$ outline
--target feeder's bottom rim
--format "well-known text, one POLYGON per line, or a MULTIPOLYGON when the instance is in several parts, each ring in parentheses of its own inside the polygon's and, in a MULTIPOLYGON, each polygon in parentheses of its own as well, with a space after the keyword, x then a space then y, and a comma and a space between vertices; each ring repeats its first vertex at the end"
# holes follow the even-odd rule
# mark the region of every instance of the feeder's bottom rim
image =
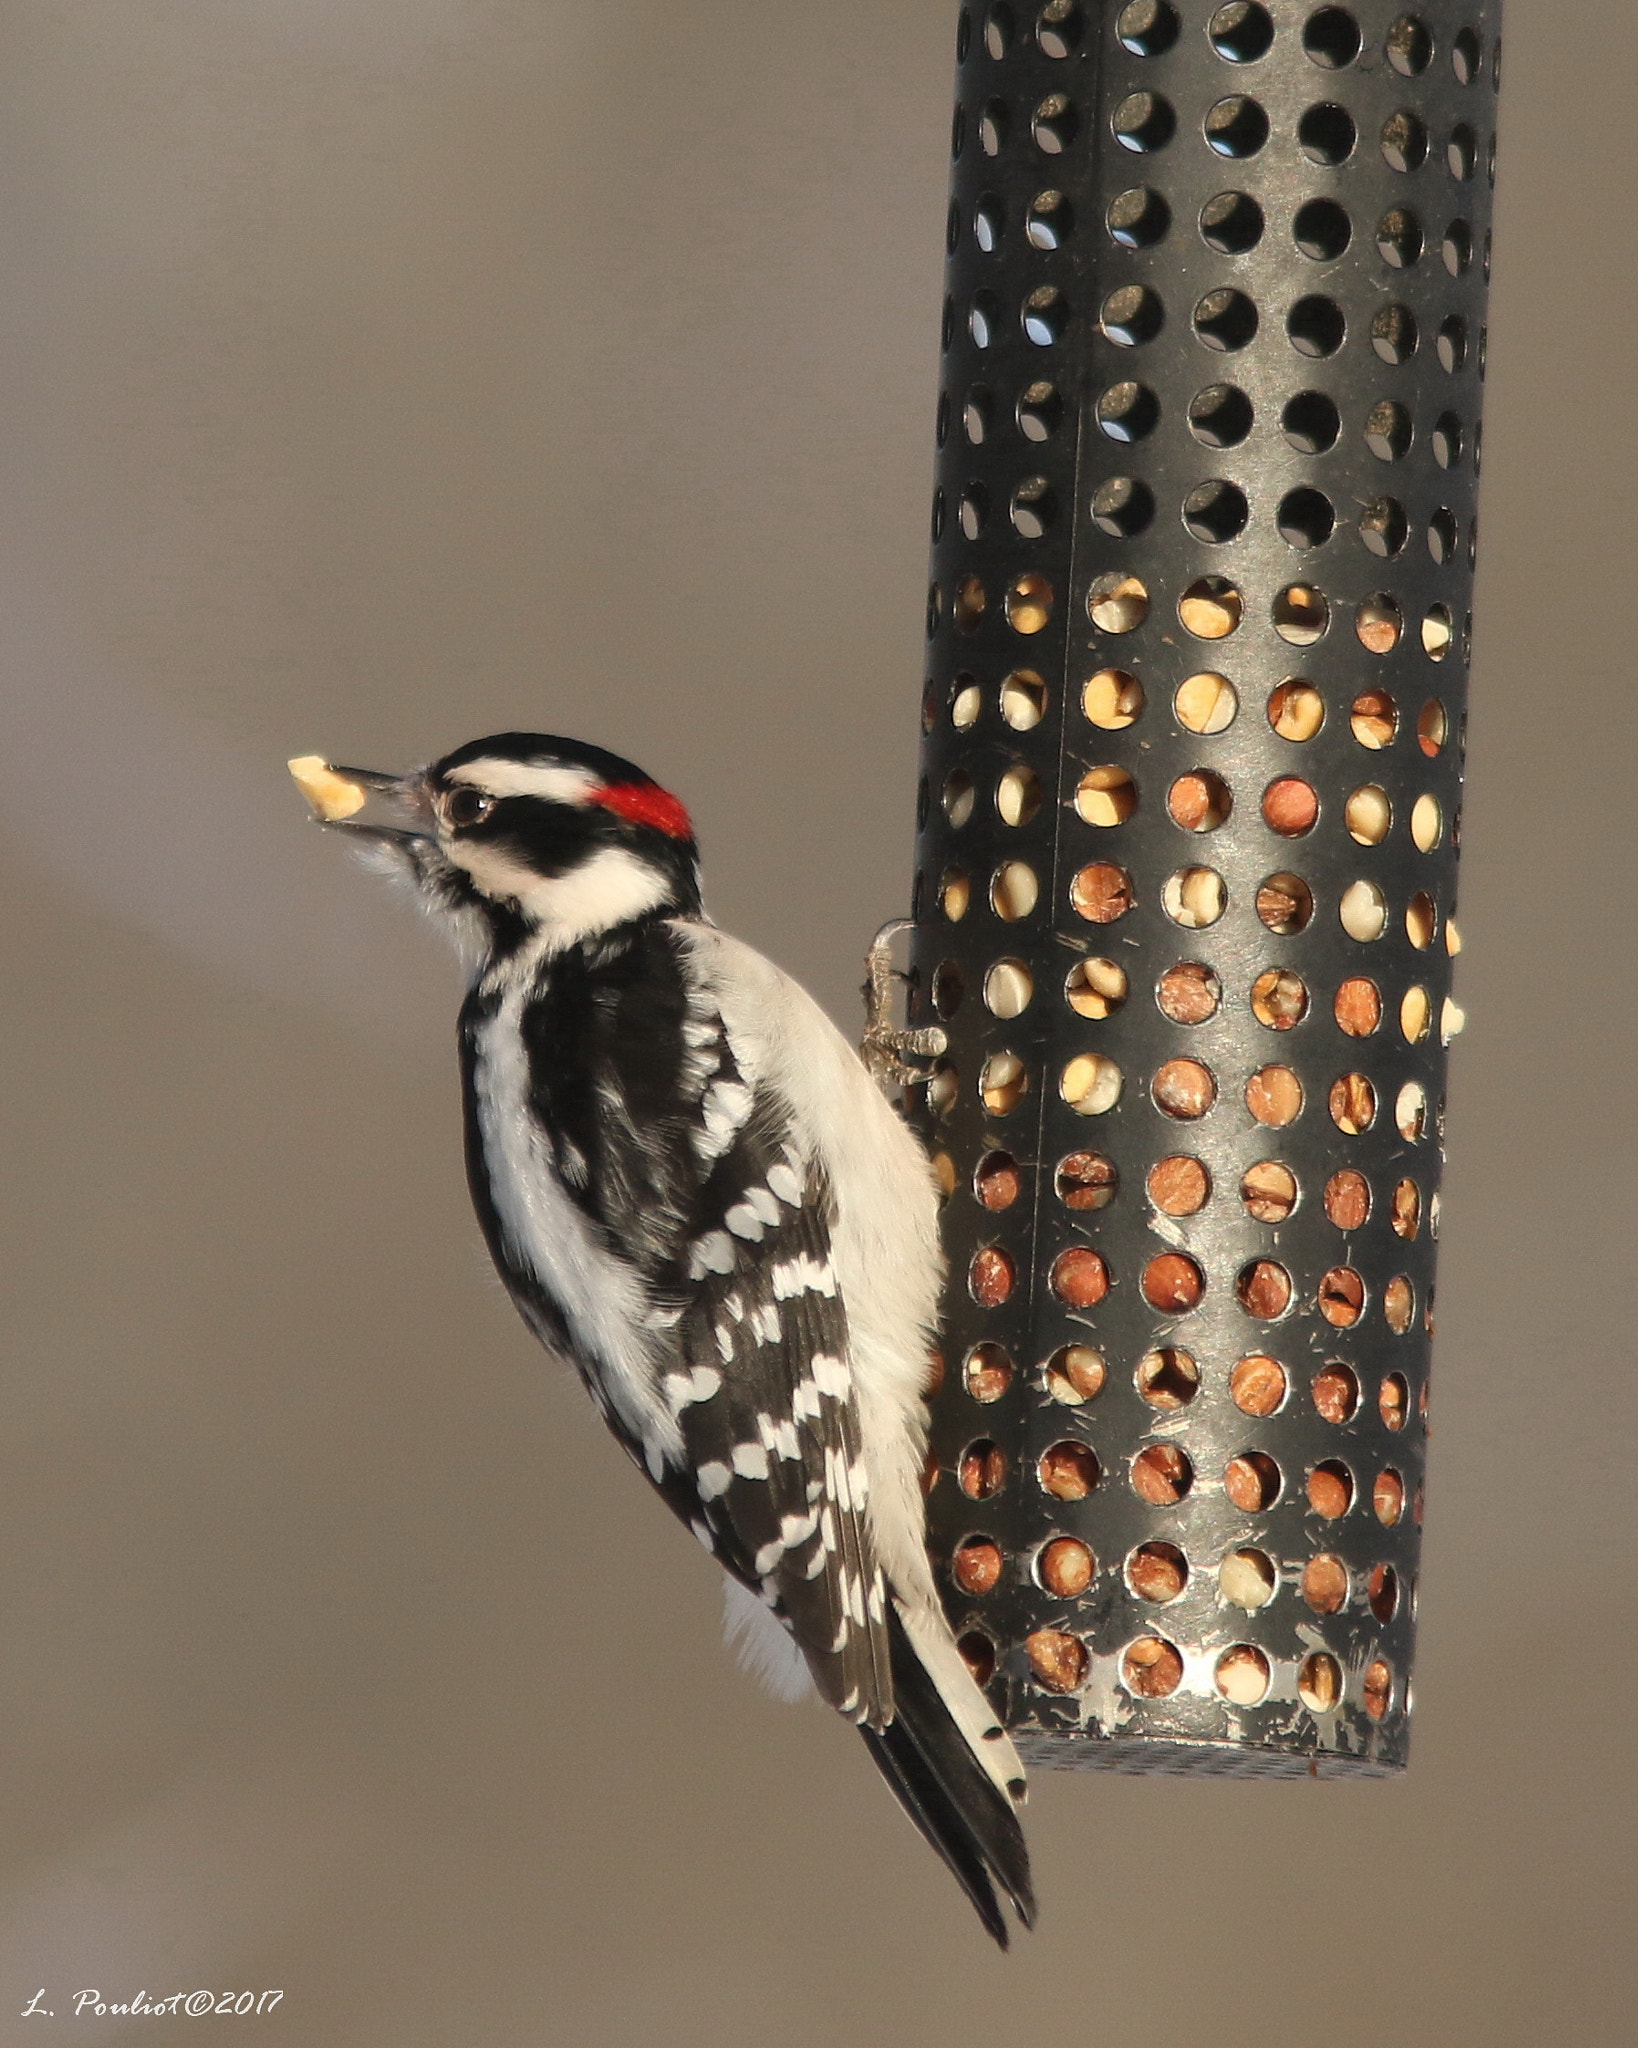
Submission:
POLYGON ((1229 1743, 1102 1737, 1088 1734, 1011 1731, 1011 1737, 1026 1767, 1072 1771, 1102 1770, 1135 1775, 1194 1775, 1271 1778, 1393 1778, 1403 1774, 1405 1764, 1333 1751, 1276 1749, 1229 1743))

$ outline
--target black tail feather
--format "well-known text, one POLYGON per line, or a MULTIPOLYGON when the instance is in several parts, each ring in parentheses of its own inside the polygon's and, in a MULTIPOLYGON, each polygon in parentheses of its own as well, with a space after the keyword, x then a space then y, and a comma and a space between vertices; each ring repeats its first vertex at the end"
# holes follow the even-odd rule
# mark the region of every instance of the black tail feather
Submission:
POLYGON ((872 1755, 915 1825, 948 1866, 999 1947, 1008 1947, 1008 1925, 996 1894, 996 1885, 1011 1901, 1026 1929, 1034 1925, 1035 1909, 1027 1848, 1016 1812, 974 1756, 911 1645, 896 1612, 889 1611, 889 1629, 896 1708, 894 1720, 884 1730, 861 1729, 872 1755))

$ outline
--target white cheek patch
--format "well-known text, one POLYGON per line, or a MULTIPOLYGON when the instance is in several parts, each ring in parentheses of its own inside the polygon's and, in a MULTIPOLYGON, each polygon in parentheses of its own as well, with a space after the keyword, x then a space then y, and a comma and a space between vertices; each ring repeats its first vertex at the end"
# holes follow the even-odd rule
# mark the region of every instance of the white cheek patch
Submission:
POLYGON ((601 779, 588 769, 551 762, 522 763, 498 759, 476 759, 450 771, 446 779, 451 783, 470 786, 497 797, 530 796, 565 804, 584 804, 592 792, 603 786, 601 779))
POLYGON ((618 847, 605 847, 560 877, 543 878, 500 847, 457 837, 444 843, 447 859, 464 870, 480 893, 497 902, 516 902, 525 916, 538 926, 550 950, 559 950, 663 906, 670 891, 667 879, 633 851, 618 847))

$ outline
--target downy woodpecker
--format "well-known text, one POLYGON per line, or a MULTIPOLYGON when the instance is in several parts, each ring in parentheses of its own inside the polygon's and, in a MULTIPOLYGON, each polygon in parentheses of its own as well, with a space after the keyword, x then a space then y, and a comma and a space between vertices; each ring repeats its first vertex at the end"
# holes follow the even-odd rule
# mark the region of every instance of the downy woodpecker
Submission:
POLYGON ((999 1891, 1029 1926, 1034 1912, 1027 1852, 1017 1813, 1025 1791, 1019 1759, 959 1653, 934 1591, 920 1485, 928 1429, 923 1392, 942 1276, 934 1187, 926 1158, 840 1034, 798 984, 704 915, 694 832, 684 805, 625 759, 559 737, 507 732, 459 748, 428 769, 397 776, 298 759, 290 767, 322 822, 342 828, 406 874, 449 927, 473 968, 459 1029, 469 1186, 490 1253, 513 1302, 546 1350, 576 1367, 607 1424, 669 1505, 749 1598, 741 1603, 788 1657, 787 1632, 823 1697, 855 1724, 909 1816, 943 1858, 999 1944, 1008 1940, 999 1891))

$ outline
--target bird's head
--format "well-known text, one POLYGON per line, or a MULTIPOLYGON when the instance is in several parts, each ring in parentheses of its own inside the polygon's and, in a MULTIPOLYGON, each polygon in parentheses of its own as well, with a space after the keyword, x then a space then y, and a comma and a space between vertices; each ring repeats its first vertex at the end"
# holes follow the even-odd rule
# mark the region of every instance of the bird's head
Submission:
POLYGON ((483 952, 507 951, 534 937, 561 951, 647 917, 700 914, 698 858, 691 822, 682 804, 633 764, 599 748, 548 735, 508 732, 464 745, 427 768, 399 775, 332 766, 313 755, 292 760, 289 767, 320 823, 342 830, 414 879, 428 906, 445 912, 469 934, 475 921, 483 952))

